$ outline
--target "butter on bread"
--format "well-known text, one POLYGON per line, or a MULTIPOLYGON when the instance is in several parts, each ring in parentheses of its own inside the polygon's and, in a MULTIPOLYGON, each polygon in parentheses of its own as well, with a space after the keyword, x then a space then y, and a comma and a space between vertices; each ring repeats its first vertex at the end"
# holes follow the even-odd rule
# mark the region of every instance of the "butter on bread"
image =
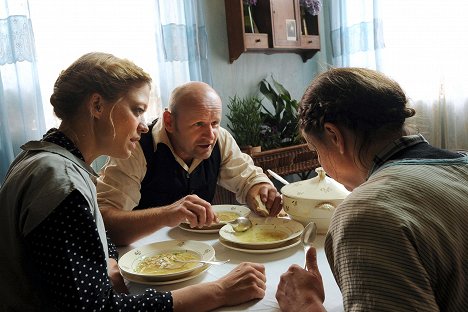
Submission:
POLYGON ((269 212, 265 205, 262 201, 259 195, 258 194, 255 198, 256 209, 255 210, 256 213, 261 216, 266 217, 269 215, 269 212))

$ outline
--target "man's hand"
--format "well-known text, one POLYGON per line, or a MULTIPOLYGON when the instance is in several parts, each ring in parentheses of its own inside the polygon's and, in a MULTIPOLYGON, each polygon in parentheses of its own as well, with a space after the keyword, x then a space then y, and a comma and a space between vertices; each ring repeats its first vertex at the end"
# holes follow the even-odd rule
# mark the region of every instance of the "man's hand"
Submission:
POLYGON ((181 222, 188 222, 192 228, 199 227, 209 226, 214 222, 219 222, 219 221, 212 208, 210 203, 202 199, 196 195, 188 195, 170 205, 161 208, 161 217, 165 218, 165 225, 172 227, 178 226, 181 222))
POLYGON ((268 183, 259 183, 251 187, 247 194, 246 199, 247 204, 250 209, 256 213, 262 216, 276 216, 282 209, 282 200, 281 195, 274 186, 268 183), (263 203, 269 213, 263 212, 258 208, 263 203))

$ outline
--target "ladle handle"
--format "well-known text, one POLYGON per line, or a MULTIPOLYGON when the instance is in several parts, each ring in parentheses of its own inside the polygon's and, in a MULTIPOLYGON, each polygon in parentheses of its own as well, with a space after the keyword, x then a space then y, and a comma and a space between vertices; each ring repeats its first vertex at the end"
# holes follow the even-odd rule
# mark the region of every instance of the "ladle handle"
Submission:
POLYGON ((280 175, 269 169, 267 169, 267 172, 273 177, 277 180, 285 185, 289 184, 289 182, 280 176, 280 175))

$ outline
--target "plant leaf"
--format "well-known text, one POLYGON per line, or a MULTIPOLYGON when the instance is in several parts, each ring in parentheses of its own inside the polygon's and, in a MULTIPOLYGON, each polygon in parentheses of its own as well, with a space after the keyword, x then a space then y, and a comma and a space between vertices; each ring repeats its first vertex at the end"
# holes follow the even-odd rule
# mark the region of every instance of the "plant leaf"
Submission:
POLYGON ((287 96, 289 100, 290 99, 291 99, 290 93, 285 89, 283 85, 274 79, 273 76, 271 77, 276 89, 279 90, 279 93, 287 96))

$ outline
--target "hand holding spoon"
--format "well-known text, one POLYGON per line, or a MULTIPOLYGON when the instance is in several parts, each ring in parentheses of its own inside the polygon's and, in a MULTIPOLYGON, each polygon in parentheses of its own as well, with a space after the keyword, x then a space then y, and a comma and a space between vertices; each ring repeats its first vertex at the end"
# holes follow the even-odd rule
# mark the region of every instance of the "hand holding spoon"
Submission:
MULTIPOLYGON (((317 234, 317 227, 315 223, 311 222, 306 225, 301 235, 301 242, 304 248, 304 251, 307 258, 307 253, 308 249, 312 246, 317 234)), ((304 269, 307 269, 307 260, 305 260, 304 269)))

